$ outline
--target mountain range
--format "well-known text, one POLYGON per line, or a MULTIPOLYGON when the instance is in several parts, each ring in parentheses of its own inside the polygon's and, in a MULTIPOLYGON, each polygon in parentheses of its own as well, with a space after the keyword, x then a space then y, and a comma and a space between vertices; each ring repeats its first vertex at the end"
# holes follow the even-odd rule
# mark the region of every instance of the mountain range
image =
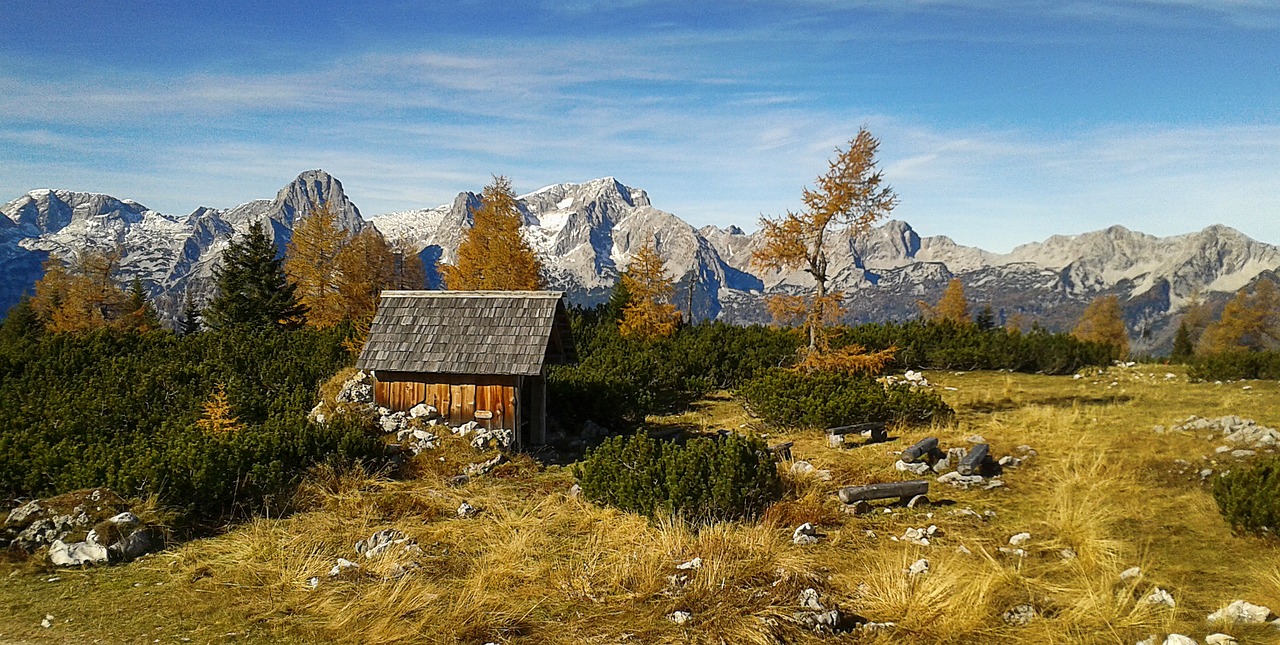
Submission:
MULTIPOLYGON (((1137 352, 1160 352, 1170 345, 1178 314, 1195 293, 1217 304, 1264 273, 1280 269, 1280 249, 1218 224, 1193 233, 1160 238, 1116 226, 1084 234, 1055 236, 1000 254, 958 244, 944 236, 921 237, 908 223, 893 219, 860 236, 836 235, 828 247, 833 288, 845 291, 849 322, 908 319, 919 315, 918 302, 936 302, 950 279, 959 277, 973 306, 990 305, 1000 322, 1017 315, 1056 330, 1069 329, 1091 299, 1099 295, 1118 295, 1137 352)), ((463 191, 450 204, 365 218, 344 193, 341 182, 319 169, 302 173, 270 200, 254 200, 226 210, 202 207, 183 217, 159 213, 133 201, 99 194, 43 189, 32 191, 0 207, 0 309, 6 310, 41 277, 43 263, 51 256, 67 260, 84 250, 120 251, 120 281, 139 280, 164 316, 177 316, 188 289, 199 304, 213 296, 213 269, 229 241, 257 221, 267 221, 279 249, 289 242, 294 225, 316 203, 329 203, 344 228, 355 232, 372 225, 390 240, 413 245, 428 266, 427 288, 441 287, 435 264, 453 262, 480 197, 463 191)), ((675 215, 653 207, 646 192, 609 178, 548 186, 518 198, 526 238, 545 263, 549 288, 566 291, 574 304, 591 305, 605 301, 631 256, 646 242, 654 240, 675 283, 675 304, 696 319, 717 318, 737 323, 768 322, 764 301, 770 293, 804 293, 814 284, 806 273, 760 270, 751 264, 752 252, 762 244, 761 234, 711 226, 695 228, 675 215)))

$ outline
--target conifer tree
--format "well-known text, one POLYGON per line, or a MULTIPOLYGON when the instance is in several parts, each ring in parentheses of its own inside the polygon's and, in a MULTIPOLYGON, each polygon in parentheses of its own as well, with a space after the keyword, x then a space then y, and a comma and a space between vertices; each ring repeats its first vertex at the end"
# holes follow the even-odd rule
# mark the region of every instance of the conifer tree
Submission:
POLYGON ((284 268, 287 277, 296 287, 298 301, 307 308, 306 321, 309 326, 323 328, 337 325, 347 318, 342 295, 339 291, 339 273, 337 262, 339 254, 347 240, 347 234, 338 224, 336 216, 328 202, 312 205, 310 212, 297 224, 286 250, 284 268))
POLYGON ((1201 336, 1198 348, 1200 353, 1211 354, 1235 351, 1259 351, 1273 349, 1280 345, 1280 291, 1274 281, 1264 278, 1257 281, 1252 291, 1243 287, 1226 305, 1219 320, 1209 325, 1201 336))
POLYGON ((989 304, 983 306, 975 318, 974 322, 978 329, 984 331, 990 330, 996 327, 995 315, 992 308, 989 304))
POLYGON ((808 314, 804 323, 808 337, 808 352, 811 356, 825 349, 825 328, 833 318, 839 318, 841 294, 828 292, 827 237, 843 227, 852 236, 865 233, 874 222, 888 215, 897 204, 897 197, 889 186, 883 184, 882 174, 877 170, 875 156, 879 142, 863 127, 845 150, 836 149, 836 158, 829 163, 829 171, 817 178, 815 188, 803 190, 804 210, 775 218, 761 217, 764 245, 753 254, 753 263, 763 268, 783 270, 802 269, 811 275, 816 283, 815 291, 807 302, 808 314))
POLYGON ((44 332, 44 325, 32 305, 32 299, 28 294, 23 294, 15 305, 8 311, 4 320, 0 325, 0 345, 20 339, 34 337, 44 332))
POLYGON ((396 259, 392 249, 375 229, 369 228, 352 238, 339 252, 335 262, 337 290, 342 317, 356 321, 371 320, 375 312, 381 292, 395 281, 396 259))
POLYGON ((233 410, 228 398, 223 384, 218 384, 209 398, 202 406, 203 414, 197 422, 197 427, 212 434, 219 434, 233 432, 240 429, 241 425, 233 410))
POLYGON ((214 329, 242 326, 257 328, 295 328, 302 324, 306 309, 295 297, 295 286, 286 279, 280 260, 276 258, 276 247, 260 222, 251 227, 247 233, 231 242, 223 254, 220 265, 214 272, 218 294, 209 304, 203 317, 205 324, 214 329))
POLYGON ((406 240, 398 240, 391 244, 393 266, 391 283, 386 286, 387 289, 402 290, 422 290, 426 284, 426 273, 424 263, 418 252, 414 250, 406 240))
POLYGON ((473 225, 459 247, 457 264, 443 266, 442 271, 446 287, 451 290, 536 290, 542 287, 542 265, 521 234, 522 217, 509 179, 503 176, 495 176, 492 183, 485 187, 481 196, 481 206, 472 212, 473 225))
POLYGON ((1176 333, 1171 354, 1171 359, 1178 361, 1183 361, 1191 357, 1194 352, 1194 344, 1191 338, 1189 328, 1185 320, 1182 320, 1176 333))
POLYGON ((635 255, 620 279, 629 297, 629 303, 623 307, 620 328, 622 335, 651 339, 667 337, 674 333, 680 321, 680 314, 670 301, 673 290, 673 282, 665 273, 663 260, 654 243, 650 242, 642 247, 635 255))
POLYGON ((927 319, 943 321, 960 324, 967 324, 972 322, 969 310, 969 306, 964 294, 963 283, 957 278, 953 278, 949 282, 942 296, 936 305, 930 306, 925 303, 920 303, 927 319))
POLYGON ((148 299, 142 286, 140 279, 135 278, 132 282, 126 303, 123 308, 124 314, 119 322, 121 327, 138 331, 149 331, 159 329, 160 324, 159 316, 154 306, 148 299))
POLYGON ((190 286, 185 292, 184 309, 179 330, 180 335, 184 336, 200 332, 201 327, 200 318, 200 312, 194 303, 190 286))
POLYGON ((1117 295, 1096 297, 1088 306, 1070 335, 1080 340, 1095 342, 1111 345, 1117 349, 1120 358, 1126 357, 1129 352, 1129 341, 1117 295))
POLYGON ((105 253, 86 250, 68 266, 51 257, 45 264, 45 274, 36 284, 31 306, 45 324, 47 330, 53 332, 77 332, 107 327, 120 319, 126 305, 127 296, 112 279, 120 258, 118 252, 105 253))

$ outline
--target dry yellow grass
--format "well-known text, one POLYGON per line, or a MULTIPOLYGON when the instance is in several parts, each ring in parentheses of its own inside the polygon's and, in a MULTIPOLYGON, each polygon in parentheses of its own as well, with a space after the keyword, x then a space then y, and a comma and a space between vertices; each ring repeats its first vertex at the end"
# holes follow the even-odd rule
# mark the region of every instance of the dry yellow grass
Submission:
MULTIPOLYGON (((1133 643, 1149 634, 1184 633, 1200 639, 1213 631, 1204 616, 1238 598, 1280 609, 1280 556, 1273 541, 1233 535, 1220 517, 1197 471, 1225 468, 1204 436, 1152 434, 1154 424, 1170 425, 1190 415, 1236 414, 1280 426, 1280 383, 1192 384, 1158 366, 1136 366, 1072 378, 990 373, 929 373, 958 414, 954 422, 936 427, 895 429, 891 443, 832 450, 817 432, 774 433, 770 441, 794 441, 793 455, 833 474, 832 481, 787 478, 788 497, 757 523, 729 523, 694 531, 678 523, 656 523, 567 496, 573 477, 563 468, 542 469, 523 457, 457 489, 445 482, 464 465, 484 457, 452 442, 420 464, 415 479, 394 482, 360 473, 318 472, 298 495, 306 511, 283 519, 259 519, 125 567, 81 572, 20 568, 0 586, 0 642, 145 641, 183 637, 210 643, 233 631, 238 641, 485 643, 748 643, 859 642, 884 643, 1133 643), (945 446, 964 445, 968 435, 983 434, 998 456, 1030 444, 1040 455, 1004 476, 1006 487, 985 492, 934 485, 929 497, 949 504, 850 517, 831 494, 841 485, 912 478, 893 469, 893 452, 932 434, 945 446), (847 612, 897 625, 893 630, 818 637, 793 622, 801 590, 812 587, 847 612), (352 544, 386 527, 410 536, 423 551, 360 559, 352 544), (803 521, 814 522, 827 537, 812 547, 791 545, 790 530, 803 521), (45 630, 37 626, 44 612, 70 603, 81 608, 77 619, 45 630), (1004 624, 1003 613, 1022 603, 1036 607, 1037 618, 1022 628, 1004 624), (942 531, 928 547, 890 538, 931 524, 942 531), (360 562, 362 574, 343 580, 326 579, 338 557, 360 562), (1139 602, 1156 587, 1168 590, 1178 602, 1173 610, 1139 602), (1025 557, 1001 552, 1011 535, 1030 532, 1025 557), (920 557, 930 560, 929 573, 912 577, 903 572, 920 557), (455 510, 464 500, 482 511, 475 518, 459 518, 455 510), (683 627, 666 619, 678 609, 694 617, 683 627), (678 571, 675 566, 698 556, 704 563, 698 570, 678 571), (1120 571, 1141 566, 1142 576, 1123 583, 1120 571), (397 566, 418 567, 396 578, 397 566)), ((650 420, 655 427, 761 429, 730 397, 720 394, 684 415, 650 420)), ((1280 632, 1269 628, 1225 629, 1246 643, 1276 642, 1280 632)))

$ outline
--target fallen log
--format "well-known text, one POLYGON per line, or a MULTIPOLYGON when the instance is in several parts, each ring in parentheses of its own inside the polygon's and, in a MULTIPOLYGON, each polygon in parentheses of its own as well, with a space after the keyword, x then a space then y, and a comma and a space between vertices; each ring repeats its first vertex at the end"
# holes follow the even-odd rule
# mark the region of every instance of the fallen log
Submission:
POLYGON ((775 460, 781 461, 792 459, 791 449, 795 442, 786 442, 772 446, 769 446, 769 450, 773 453, 775 460))
POLYGON ((882 434, 886 428, 886 422, 869 422, 828 428, 825 430, 826 434, 831 435, 862 434, 870 432, 874 436, 879 430, 882 434))
POLYGON ((841 501, 846 504, 853 504, 859 501, 898 498, 909 498, 927 494, 929 486, 928 480, 913 480, 902 482, 893 482, 840 488, 837 494, 841 501))
POLYGON ((990 459, 989 452, 989 444, 983 443, 979 443, 974 445, 959 463, 956 469, 961 475, 967 476, 977 474, 983 467, 985 462, 990 459))
POLYGON ((929 437, 920 441, 903 451, 900 456, 901 460, 907 463, 914 463, 919 461, 928 455, 934 454, 938 449, 939 440, 935 437, 929 437))

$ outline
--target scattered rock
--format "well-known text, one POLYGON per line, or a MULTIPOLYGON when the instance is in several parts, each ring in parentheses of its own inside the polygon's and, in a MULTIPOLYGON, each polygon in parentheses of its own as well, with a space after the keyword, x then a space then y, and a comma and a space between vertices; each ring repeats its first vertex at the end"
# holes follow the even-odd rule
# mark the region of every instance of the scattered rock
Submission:
POLYGON ((73 566, 103 564, 109 562, 109 555, 106 547, 86 541, 68 544, 55 539, 49 549, 48 556, 51 563, 57 566, 73 566))
POLYGON ((919 475, 925 474, 931 471, 931 468, 929 464, 924 462, 914 463, 907 463, 899 459, 895 464, 895 467, 898 471, 909 472, 919 475))
POLYGON ((1037 616, 1035 608, 1031 605, 1027 604, 1020 604, 1010 609, 1003 614, 1002 618, 1004 623, 1011 626, 1020 627, 1029 625, 1037 616))
POLYGON ((957 488, 968 489, 973 486, 982 485, 986 480, 980 475, 971 475, 965 476, 955 471, 951 471, 939 476, 936 481, 940 483, 945 483, 957 488))
POLYGON ((1207 616, 1209 622, 1222 622, 1236 624, 1258 624, 1266 622, 1271 616, 1271 611, 1268 607, 1257 605, 1241 600, 1235 600, 1227 606, 1207 616))
POLYGON ((680 564, 675 567, 679 570, 696 570, 701 568, 703 561, 701 557, 696 557, 691 560, 680 564))
POLYGON ((806 588, 800 592, 799 603, 801 608, 814 611, 824 611, 825 609, 820 602, 820 597, 818 591, 812 588, 806 588))
POLYGON ((1067 560, 1075 559, 1077 557, 1077 553, 1073 548, 1067 547, 1059 551, 1059 554, 1062 559, 1067 560))
POLYGON ((371 374, 360 371, 344 382, 335 398, 335 403, 370 404, 374 403, 373 380, 371 374))
POLYGON ((837 449, 842 448, 845 442, 845 438, 844 435, 836 434, 831 434, 827 436, 828 447, 830 448, 837 449))
POLYGON ((1021 546, 1027 543, 1031 538, 1031 534, 1027 532, 1023 532, 1014 535, 1009 538, 1008 543, 1011 546, 1021 546))
POLYGON ((917 576, 926 574, 929 570, 930 564, 927 559, 922 558, 911 564, 906 573, 910 576, 917 576))
POLYGON ((1222 633, 1215 633, 1207 636, 1205 640, 1206 645, 1238 645, 1238 641, 1232 636, 1222 633))
POLYGON ((692 619, 692 614, 687 611, 677 610, 668 615, 667 619, 671 622, 677 625, 684 625, 692 619))
POLYGON ((821 536, 811 523, 806 522, 795 529, 792 536, 793 544, 800 545, 808 545, 818 542, 821 536))
POLYGON ((464 469, 464 473, 470 478, 475 478, 486 474, 505 461, 505 454, 501 453, 492 458, 483 462, 469 464, 464 469))
POLYGON ((970 436, 965 439, 967 442, 976 444, 983 443, 987 443, 987 440, 981 435, 976 434, 970 436))
POLYGON ((571 486, 567 492, 567 496, 572 499, 579 498, 582 494, 582 487, 576 483, 571 486))
POLYGON ((346 580, 353 579, 359 575, 360 567, 357 563, 342 558, 338 558, 334 567, 333 566, 328 574, 331 579, 339 579, 346 580))
POLYGON ((1019 558, 1026 558, 1027 553, 1024 549, 1020 548, 1002 547, 998 547, 998 552, 1007 555, 1015 556, 1019 558))
POLYGON ((798 460, 793 462, 789 469, 789 473, 794 476, 804 476, 813 473, 816 469, 810 462, 803 460, 798 460))
POLYGON ((1140 567, 1132 567, 1122 571, 1119 575, 1119 577, 1122 582, 1131 582, 1141 577, 1142 573, 1140 567))
POLYGON ((941 536, 941 532, 935 524, 923 529, 919 528, 907 528, 901 540, 923 546, 930 546, 930 540, 937 536, 941 536))
POLYGON ((470 482, 470 477, 465 474, 462 474, 451 477, 447 482, 450 487, 458 487, 466 485, 470 482))
POLYGON ((1168 635, 1164 641, 1164 645, 1199 645, 1197 640, 1181 634, 1173 633, 1168 635))
POLYGON ((1140 599, 1141 604, 1164 606, 1170 608, 1175 608, 1176 604, 1174 599, 1170 593, 1162 588, 1156 587, 1147 595, 1140 599))
POLYGON ((409 409, 408 413, 411 418, 435 418, 439 416, 438 410, 434 407, 423 403, 421 403, 409 409))
POLYGON ((965 555, 972 555, 972 551, 963 545, 959 545, 956 549, 956 552, 965 555))
POLYGON ((366 539, 356 542, 354 546, 356 553, 362 555, 366 558, 374 558, 388 551, 391 547, 403 545, 407 548, 411 545, 416 546, 411 539, 401 532, 393 528, 389 528, 376 532, 366 539))
POLYGON ((1239 449, 1231 451, 1231 456, 1238 459, 1243 458, 1250 457, 1256 455, 1256 451, 1249 449, 1239 449))
POLYGON ((461 518, 470 518, 479 513, 479 510, 474 507, 464 500, 457 509, 456 514, 461 518))
POLYGON ((1038 456, 1038 452, 1033 447, 1024 444, 1017 447, 1015 451, 1022 455, 1023 455, 1024 460, 1038 456))
POLYGON ((1017 468, 1022 464, 1023 459, 1011 456, 1005 456, 998 459, 998 464, 1003 468, 1017 468))
POLYGON ((909 508, 924 507, 930 505, 930 501, 927 495, 920 494, 913 497, 908 501, 907 506, 909 508))
POLYGON ((42 628, 48 629, 52 627, 52 621, 54 620, 54 616, 48 613, 42 620, 40 624, 42 628))

